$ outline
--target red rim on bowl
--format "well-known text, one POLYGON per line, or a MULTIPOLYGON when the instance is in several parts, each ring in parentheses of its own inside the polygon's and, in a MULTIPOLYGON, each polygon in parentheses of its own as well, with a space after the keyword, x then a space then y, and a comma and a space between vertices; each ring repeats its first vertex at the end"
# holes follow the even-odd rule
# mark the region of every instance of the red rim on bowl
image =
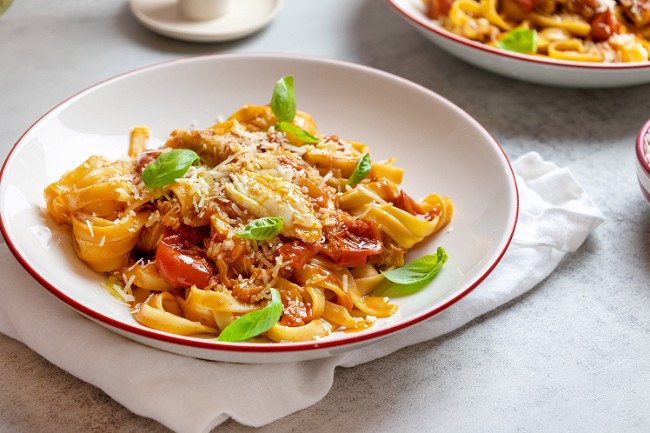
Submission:
POLYGON ((648 155, 646 152, 646 142, 650 141, 650 119, 645 122, 645 123, 640 130, 637 136, 636 143, 636 148, 637 164, 645 177, 646 183, 641 178, 641 173, 637 170, 637 180, 642 193, 647 201, 650 203, 650 192, 646 186, 650 181, 650 162, 648 159, 648 155))
POLYGON ((50 292, 65 303, 79 312, 99 322, 127 333, 167 343, 196 348, 230 352, 251 353, 292 352, 326 348, 332 348, 373 339, 398 331, 429 318, 451 306, 472 291, 491 273, 503 257, 513 237, 519 212, 519 199, 517 185, 513 169, 505 153, 500 145, 488 131, 470 116, 452 103, 420 85, 383 71, 364 66, 336 60, 304 56, 264 54, 217 54, 191 57, 163 62, 124 73, 100 82, 74 95, 58 104, 42 116, 27 129, 13 146, 0 171, 0 185, 10 160, 27 134, 54 110, 71 100, 111 81, 121 79, 126 76, 173 63, 213 58, 222 59, 245 58, 283 58, 314 62, 328 63, 380 75, 416 88, 446 102, 450 107, 461 112, 481 130, 492 139, 493 143, 502 155, 507 166, 507 173, 512 182, 514 194, 513 216, 504 235, 504 241, 493 263, 463 290, 436 308, 417 314, 407 320, 378 329, 372 329, 341 340, 327 340, 306 342, 266 344, 240 343, 228 343, 211 340, 192 339, 132 325, 112 318, 85 306, 58 289, 29 264, 28 258, 23 256, 9 233, 0 213, 0 229, 8 246, 18 261, 32 277, 50 292))
POLYGON ((637 158, 641 165, 646 175, 650 179, 650 163, 648 160, 648 156, 646 153, 646 140, 648 139, 650 132, 650 119, 645 122, 645 123, 640 130, 637 136, 636 143, 636 150, 637 158))

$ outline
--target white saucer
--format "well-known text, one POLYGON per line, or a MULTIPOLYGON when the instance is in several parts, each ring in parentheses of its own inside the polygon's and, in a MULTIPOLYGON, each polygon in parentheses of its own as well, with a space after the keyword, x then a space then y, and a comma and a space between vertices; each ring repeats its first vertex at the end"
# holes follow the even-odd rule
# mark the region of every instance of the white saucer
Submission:
POLYGON ((198 42, 219 42, 231 40, 243 37, 260 30, 265 26, 277 15, 281 8, 284 0, 239 0, 233 1, 227 14, 215 19, 203 21, 194 21, 184 18, 178 10, 176 0, 129 0, 131 10, 136 17, 146 28, 163 35, 180 40, 198 42))

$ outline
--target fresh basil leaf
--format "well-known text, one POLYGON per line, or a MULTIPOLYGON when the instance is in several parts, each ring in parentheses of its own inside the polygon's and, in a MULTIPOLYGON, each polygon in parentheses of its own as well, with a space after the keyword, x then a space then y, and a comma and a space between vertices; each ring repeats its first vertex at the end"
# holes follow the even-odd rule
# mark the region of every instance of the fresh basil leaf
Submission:
POLYGON ((437 253, 423 256, 399 268, 386 271, 381 271, 385 278, 396 284, 403 285, 411 285, 429 281, 437 275, 449 257, 446 252, 442 247, 438 247, 437 253))
POLYGON ((238 237, 255 240, 264 240, 272 238, 278 235, 282 229, 283 225, 283 219, 278 217, 263 217, 249 222, 245 227, 243 231, 239 231, 235 233, 238 237))
POLYGON ((505 37, 497 43, 497 47, 510 51, 521 53, 535 53, 537 49, 538 37, 536 30, 523 28, 516 28, 506 33, 505 37))
POLYGON ((243 341, 259 335, 264 332, 269 330, 273 325, 279 321, 283 311, 283 306, 278 289, 270 288, 272 298, 270 303, 262 309, 245 314, 232 322, 224 328, 217 339, 220 341, 230 342, 243 341))
POLYGON ((292 74, 287 76, 283 77, 275 84, 270 105, 273 112, 279 121, 282 121, 291 123, 296 115, 296 103, 294 89, 294 78, 292 74))
POLYGON ((142 172, 142 178, 146 186, 150 189, 152 189, 170 184, 176 179, 183 176, 192 164, 198 163, 200 159, 197 153, 188 149, 175 149, 171 151, 163 153, 156 159, 147 165, 142 172))
POLYGON ((372 164, 368 152, 359 158, 357 162, 354 170, 347 182, 348 185, 354 186, 360 182, 367 177, 370 172, 372 168, 372 164))
POLYGON ((321 140, 306 131, 301 129, 297 127, 291 123, 285 121, 281 121, 276 125, 276 129, 282 131, 292 133, 295 137, 304 142, 309 143, 319 143, 321 140))

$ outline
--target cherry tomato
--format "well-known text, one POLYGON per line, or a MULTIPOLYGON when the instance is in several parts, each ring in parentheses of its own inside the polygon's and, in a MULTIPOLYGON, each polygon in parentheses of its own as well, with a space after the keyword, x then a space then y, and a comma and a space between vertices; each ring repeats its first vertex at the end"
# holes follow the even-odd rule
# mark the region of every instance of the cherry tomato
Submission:
POLYGON ((279 248, 278 252, 281 256, 283 261, 293 270, 304 268, 305 264, 318 253, 319 246, 316 244, 308 244, 297 240, 290 243, 285 243, 279 248))
POLYGON ((620 25, 609 9, 595 17, 591 24, 591 30, 590 34, 593 40, 597 42, 604 41, 610 38, 612 34, 620 32, 620 25))
POLYGON ((197 244, 202 241, 203 236, 198 229, 187 228, 177 231, 167 231, 163 236, 156 249, 155 258, 160 274, 167 282, 178 287, 188 287, 195 285, 200 288, 205 288, 215 274, 214 266, 201 250, 197 248, 197 244))
POLYGON ((136 172, 141 173, 147 165, 157 159, 161 152, 159 151, 147 151, 149 152, 144 152, 139 155, 136 162, 136 172))
POLYGON ((301 297, 297 297, 289 291, 280 290, 282 301, 284 306, 282 315, 279 324, 286 326, 299 326, 304 325, 311 319, 312 313, 311 305, 303 301, 301 297))
POLYGON ((515 1, 519 6, 524 13, 529 13, 533 11, 535 4, 535 0, 515 0, 515 1))
POLYGON ((425 7, 426 15, 431 19, 437 19, 443 16, 448 16, 453 0, 425 0, 425 7))
POLYGON ((400 191, 399 195, 391 201, 394 206, 407 212, 414 216, 426 214, 421 207, 416 201, 403 191, 400 191))
POLYGON ((326 243, 321 244, 320 252, 331 260, 337 265, 344 267, 359 267, 366 264, 367 257, 380 254, 383 249, 383 245, 380 239, 379 233, 375 225, 370 221, 365 221, 353 219, 348 219, 337 227, 326 231, 325 232, 326 243))

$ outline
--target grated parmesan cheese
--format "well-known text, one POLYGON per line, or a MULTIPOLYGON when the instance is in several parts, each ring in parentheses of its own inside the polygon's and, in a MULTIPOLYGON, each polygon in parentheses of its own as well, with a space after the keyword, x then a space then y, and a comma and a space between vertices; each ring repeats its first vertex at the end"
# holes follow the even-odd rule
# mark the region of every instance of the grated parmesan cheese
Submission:
POLYGON ((86 223, 88 227, 90 232, 91 238, 94 238, 94 231, 91 222, 87 219, 86 218, 86 223))

